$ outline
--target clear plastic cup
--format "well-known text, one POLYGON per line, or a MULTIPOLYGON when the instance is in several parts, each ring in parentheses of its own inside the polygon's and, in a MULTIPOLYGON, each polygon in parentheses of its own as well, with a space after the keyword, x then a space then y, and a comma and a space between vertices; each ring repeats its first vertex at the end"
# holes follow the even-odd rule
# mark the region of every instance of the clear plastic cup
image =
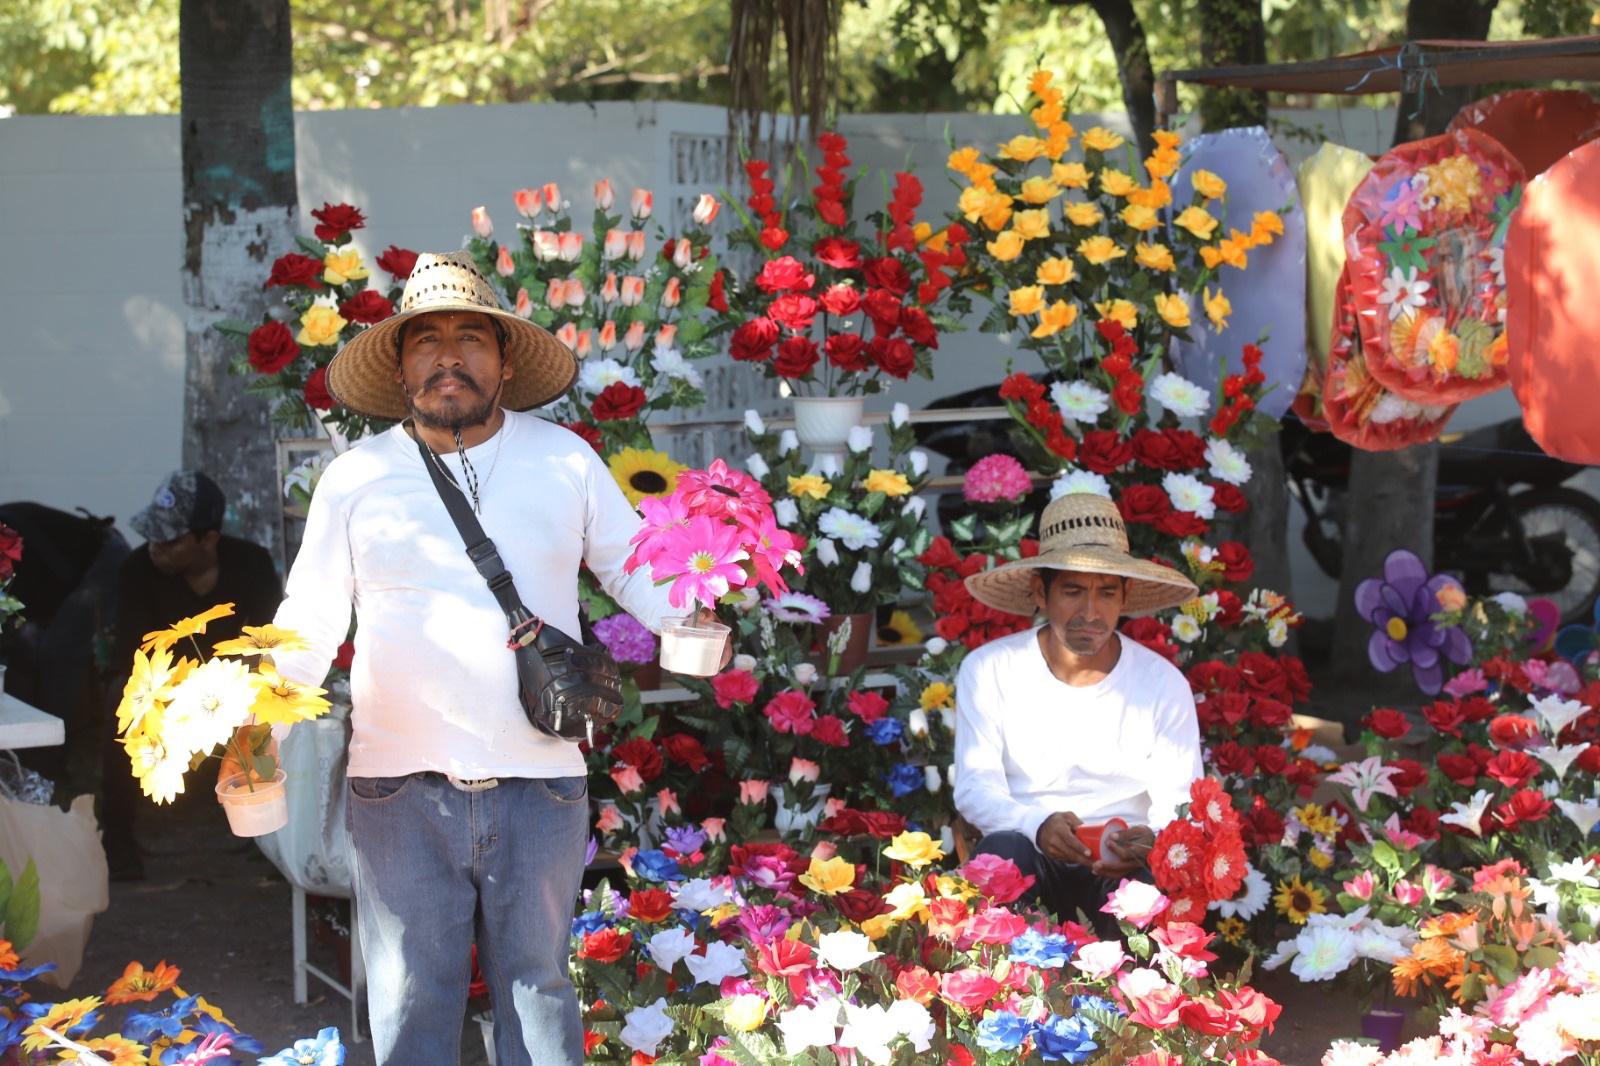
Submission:
POLYGON ((664 670, 688 676, 709 677, 718 673, 730 628, 722 623, 714 622, 692 623, 689 616, 664 619, 661 634, 660 664, 664 670))

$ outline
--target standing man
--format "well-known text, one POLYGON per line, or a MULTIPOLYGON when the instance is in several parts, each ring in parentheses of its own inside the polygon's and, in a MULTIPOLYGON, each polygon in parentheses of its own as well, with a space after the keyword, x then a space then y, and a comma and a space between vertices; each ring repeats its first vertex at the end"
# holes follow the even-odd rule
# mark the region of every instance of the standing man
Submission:
POLYGON ((1081 911, 1098 920, 1106 897, 1122 877, 1142 870, 1158 829, 1173 819, 1202 770, 1198 725, 1191 689, 1181 672, 1166 660, 1117 632, 1118 618, 1176 606, 1196 595, 1196 587, 1178 571, 1130 556, 1123 518, 1110 498, 1081 492, 1052 500, 1041 517, 1039 554, 967 578, 968 589, 984 604, 1011 613, 1042 616, 1043 625, 988 643, 964 659, 958 678, 954 799, 961 814, 984 835, 976 851, 1005 857, 1036 878, 1035 899, 1062 919, 1081 911), (1097 862, 1080 836, 1080 828, 1101 826, 1119 818, 1128 828, 1105 833, 1097 862))
POLYGON ((568 932, 585 862, 588 810, 584 759, 577 745, 536 731, 524 714, 505 616, 471 560, 418 450, 425 443, 476 512, 530 611, 570 635, 579 634, 578 573, 585 564, 623 607, 657 632, 672 608, 647 571, 622 572, 639 519, 592 448, 574 433, 525 411, 559 398, 577 374, 574 355, 542 328, 503 309, 467 253, 419 255, 396 314, 347 342, 329 366, 328 385, 338 401, 360 413, 401 423, 336 458, 319 481, 276 623, 301 633, 311 650, 275 656, 281 672, 304 683, 320 683, 356 609, 348 808, 361 945, 369 978, 369 1009, 377 1064, 456 1063, 474 940, 496 1016, 496 1060, 506 1066, 582 1063, 583 1033, 579 1006, 568 976, 568 932))

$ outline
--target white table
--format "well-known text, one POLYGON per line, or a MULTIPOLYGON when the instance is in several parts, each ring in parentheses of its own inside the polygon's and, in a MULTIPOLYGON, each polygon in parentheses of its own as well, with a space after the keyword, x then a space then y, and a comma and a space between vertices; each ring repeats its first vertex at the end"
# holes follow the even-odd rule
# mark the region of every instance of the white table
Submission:
POLYGON ((63 745, 65 737, 64 724, 61 719, 38 709, 12 696, 0 692, 0 751, 63 745))

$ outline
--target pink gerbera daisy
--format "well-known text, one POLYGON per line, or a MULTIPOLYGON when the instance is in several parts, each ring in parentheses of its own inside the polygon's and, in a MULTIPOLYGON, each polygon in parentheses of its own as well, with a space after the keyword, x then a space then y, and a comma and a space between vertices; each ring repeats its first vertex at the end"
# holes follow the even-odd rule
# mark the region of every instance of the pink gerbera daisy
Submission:
POLYGON ((711 608, 733 587, 741 587, 748 582, 744 562, 750 557, 742 547, 739 529, 702 515, 690 518, 685 526, 673 526, 664 538, 651 564, 656 582, 673 579, 668 601, 675 607, 685 607, 693 600, 711 608))
POLYGON ((770 508, 770 497, 757 480, 742 472, 729 468, 723 460, 717 458, 704 470, 686 470, 679 474, 677 493, 691 514, 738 519, 770 508))

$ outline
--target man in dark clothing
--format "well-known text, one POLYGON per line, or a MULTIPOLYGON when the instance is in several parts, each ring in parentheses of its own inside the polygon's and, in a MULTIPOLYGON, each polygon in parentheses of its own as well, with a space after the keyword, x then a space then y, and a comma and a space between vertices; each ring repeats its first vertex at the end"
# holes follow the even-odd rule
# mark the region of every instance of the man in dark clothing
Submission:
MULTIPOLYGON (((210 622, 201 646, 207 653, 213 644, 240 636, 243 625, 261 626, 270 623, 281 599, 282 587, 267 549, 220 532, 227 503, 221 490, 208 476, 196 470, 179 470, 170 475, 157 491, 150 506, 135 515, 130 524, 148 542, 130 552, 120 568, 112 661, 120 679, 115 691, 119 697, 131 668, 132 658, 144 635, 223 603, 234 603, 234 615, 210 622)), ((126 753, 116 740, 113 720, 104 752, 103 823, 105 845, 113 879, 142 878, 142 865, 133 832, 133 815, 139 795, 126 753)))

